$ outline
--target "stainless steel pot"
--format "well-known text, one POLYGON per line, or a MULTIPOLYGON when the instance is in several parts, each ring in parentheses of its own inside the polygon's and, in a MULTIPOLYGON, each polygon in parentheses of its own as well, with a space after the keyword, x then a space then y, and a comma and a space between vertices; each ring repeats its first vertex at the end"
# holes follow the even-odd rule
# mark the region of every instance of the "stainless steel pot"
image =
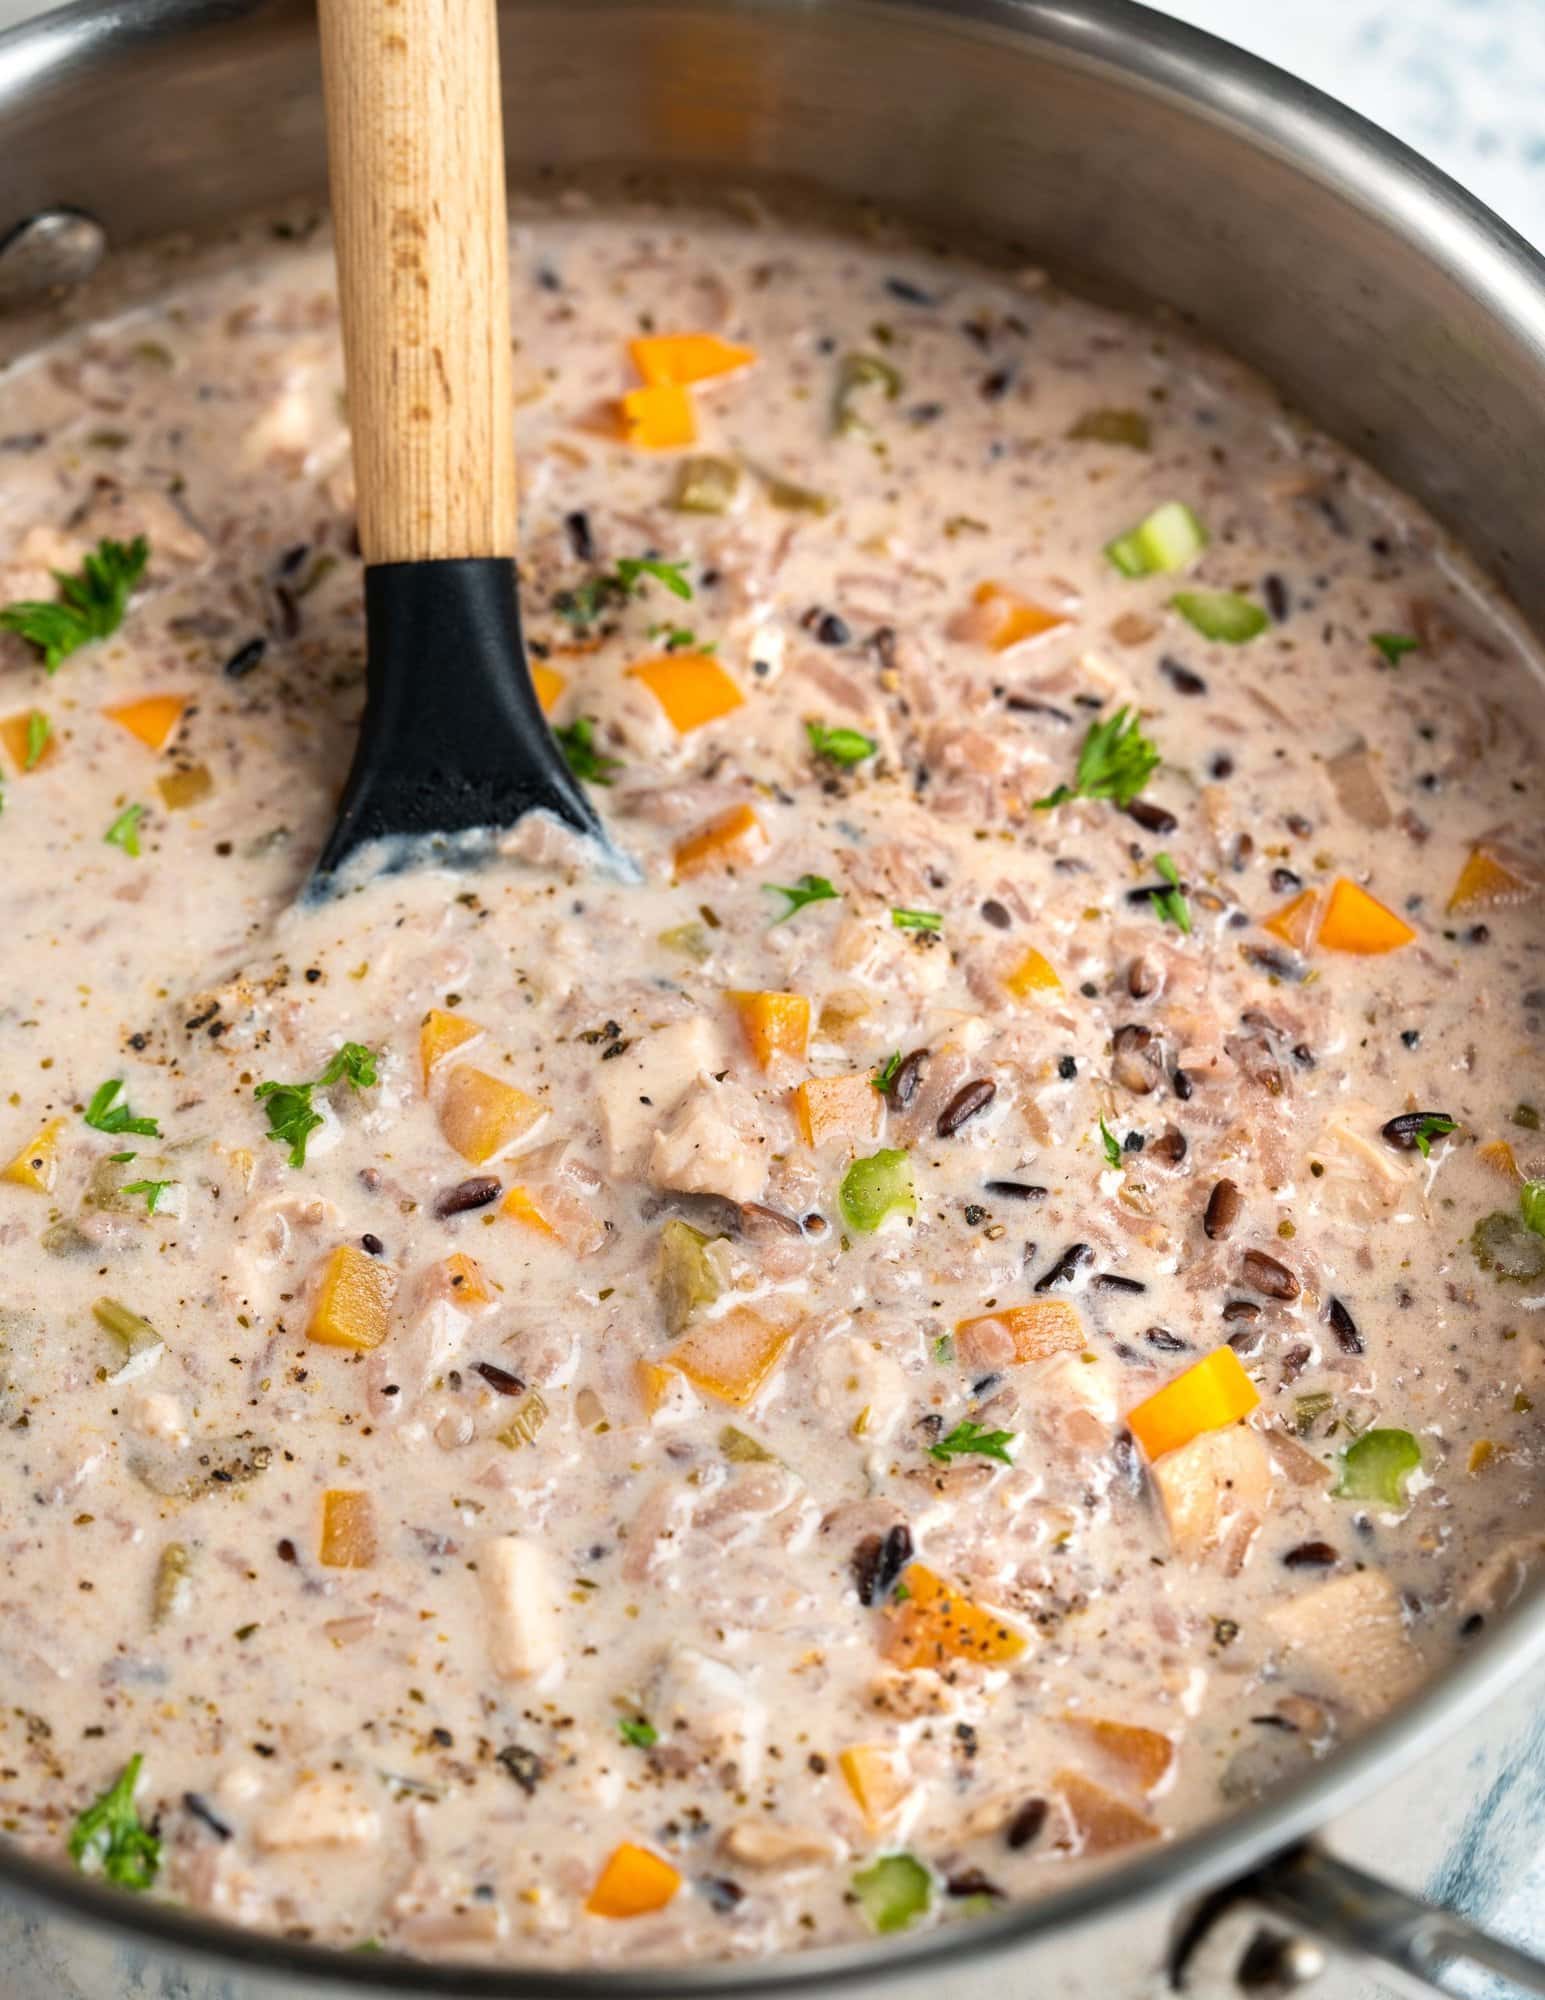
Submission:
MULTIPOLYGON (((1427 502, 1540 625, 1545 613, 1545 266, 1505 227, 1415 156, 1302 84, 1124 0, 511 0, 504 9, 513 166, 573 168, 611 161, 736 182, 780 174, 1022 246, 1027 257, 1177 312, 1274 377, 1292 402, 1427 502)), ((941 1934, 757 1965, 563 1976, 401 1965, 240 1933, 0 1854, 0 1987, 8 2000, 311 2000, 339 1991, 453 1996, 732 1995, 852 1988, 904 2000, 963 1999, 1055 1981, 1060 2000, 1129 1994, 1192 1970, 1288 1986, 1315 1969, 1303 1931, 1442 1991, 1471 1994, 1477 1966, 1545 1996, 1545 1969, 1305 1844, 1325 1822, 1404 1772, 1444 1772, 1437 1746, 1545 1660, 1545 1601, 1535 1600, 1477 1639, 1460 1668, 1309 1777, 1235 1818, 1035 1904, 941 1934), (1287 1919, 1287 1935, 1241 1928, 1246 1907, 1287 1919)), ((324 184, 318 61, 307 0, 90 0, 0 36, 0 310, 83 276, 102 249, 174 229, 200 229, 324 184)))

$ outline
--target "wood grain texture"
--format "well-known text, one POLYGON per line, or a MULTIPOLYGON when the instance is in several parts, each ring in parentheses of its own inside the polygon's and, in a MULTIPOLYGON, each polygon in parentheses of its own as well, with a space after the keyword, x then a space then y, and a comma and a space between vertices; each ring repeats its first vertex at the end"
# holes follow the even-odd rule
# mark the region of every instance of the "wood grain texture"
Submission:
POLYGON ((517 516, 504 158, 495 0, 319 0, 331 186, 362 551, 367 563, 514 555, 517 516))

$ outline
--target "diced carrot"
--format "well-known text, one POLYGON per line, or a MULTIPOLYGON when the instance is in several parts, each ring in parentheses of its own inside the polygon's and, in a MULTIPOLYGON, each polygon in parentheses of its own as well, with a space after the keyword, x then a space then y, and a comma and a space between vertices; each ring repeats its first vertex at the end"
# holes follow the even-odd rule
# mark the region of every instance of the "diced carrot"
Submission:
POLYGON ((1312 945, 1321 892, 1311 888, 1300 892, 1263 921, 1263 927, 1300 952, 1306 952, 1312 945))
POLYGON ((130 702, 107 707, 103 713, 156 753, 163 749, 175 731, 187 705, 186 696, 167 694, 140 698, 130 702))
POLYGON ((744 696, 734 679, 711 654, 679 652, 648 657, 627 669, 628 674, 648 687, 679 734, 688 734, 734 711, 744 703, 744 696))
POLYGON ((426 1089, 433 1072, 445 1058, 455 1050, 480 1037, 485 1031, 481 1025, 455 1013, 432 1008, 424 1017, 420 1027, 419 1048, 422 1074, 426 1089))
POLYGON ((1062 984, 1059 976, 1048 960, 1038 949, 1030 947, 1005 978, 1004 986, 1015 999, 1024 999, 1033 992, 1061 990, 1062 984))
POLYGON ((352 1244, 337 1245, 324 1264, 316 1301, 307 1330, 308 1338, 318 1343, 360 1350, 375 1349, 387 1336, 396 1280, 391 1267, 352 1244))
POLYGON ((807 997, 794 993, 774 991, 729 991, 727 997, 738 1013, 748 1046, 762 1069, 770 1069, 778 1057, 802 1059, 806 1053, 810 1024, 810 1003, 807 997))
POLYGON ((796 1121, 805 1144, 817 1147, 837 1139, 850 1144, 879 1137, 884 1106, 883 1096, 875 1087, 870 1072, 833 1077, 809 1078, 790 1093, 796 1121))
POLYGON ((624 1841, 609 1856, 584 1906, 590 1914, 620 1920, 650 1913, 668 1905, 681 1886, 682 1876, 672 1865, 651 1851, 624 1841))
POLYGON ((1071 622, 1066 615, 1049 609, 996 582, 983 581, 973 593, 973 610, 956 624, 960 635, 974 638, 999 653, 1071 622))
POLYGON ((47 1122, 8 1164, 0 1174, 0 1179, 43 1193, 52 1192, 57 1175, 57 1137, 65 1122, 61 1117, 47 1122))
POLYGON ((369 1494, 360 1490, 328 1489, 323 1496, 323 1508, 318 1560, 324 1566, 346 1568, 365 1568, 375 1563, 376 1545, 373 1505, 369 1494))
POLYGON ((979 1349, 983 1365, 1020 1364, 1042 1360, 1060 1352, 1080 1352, 1088 1345, 1078 1308, 1068 1299, 1046 1298, 958 1321, 954 1333, 963 1359, 971 1364, 973 1347, 979 1349), (1011 1351, 1002 1353, 1005 1337, 1011 1351))
POLYGON ((949 1659, 972 1659, 984 1664, 1001 1664, 1018 1658, 1028 1649, 1028 1636, 1011 1625, 999 1614, 976 1604, 924 1565, 912 1562, 900 1579, 900 1599, 885 1607, 886 1630, 880 1646, 887 1659, 905 1670, 937 1667, 949 1659))
POLYGON ((548 1116, 546 1107, 517 1087, 469 1066, 453 1068, 441 1094, 438 1115, 441 1131, 453 1148, 472 1164, 484 1165, 536 1130, 548 1116))
POLYGON ((641 1358, 637 1364, 636 1373, 641 1396, 648 1414, 653 1415, 662 1405, 676 1378, 675 1371, 641 1358))
POLYGON ((1068 1812, 1083 1855, 1092 1857, 1159 1836, 1160 1828, 1139 1811, 1078 1772, 1065 1769, 1056 1773, 1052 1781, 1068 1812))
POLYGON ((567 685, 566 676, 539 662, 532 661, 531 674, 534 689, 540 709, 544 716, 550 714, 567 685))
POLYGON ((1446 906, 1449 914, 1467 914, 1495 909, 1528 900, 1538 893, 1539 885, 1484 843, 1471 849, 1446 906))
POLYGON ((711 332, 637 337, 629 342, 629 353, 645 384, 687 386, 740 370, 756 360, 756 351, 750 347, 728 342, 711 332))
POLYGON ((44 739, 42 747, 29 767, 29 750, 34 732, 33 718, 39 711, 26 711, 0 720, 0 739, 19 774, 24 774, 30 769, 36 769, 49 762, 56 754, 57 738, 51 729, 44 739))
POLYGON ((1491 1171, 1506 1179, 1520 1183, 1524 1178, 1510 1143, 1504 1140, 1492 1140, 1477 1147, 1477 1159, 1491 1171))
POLYGON ((621 399, 621 410, 626 441, 636 448, 648 450, 678 449, 694 443, 697 437, 696 418, 691 396, 686 388, 672 384, 654 384, 629 391, 621 399))
POLYGON ((466 1253, 455 1252, 444 1260, 444 1269, 451 1297, 458 1306, 475 1308, 492 1305, 495 1301, 494 1291, 486 1275, 476 1260, 466 1253))
POLYGON ((501 1204, 501 1211, 535 1232, 555 1241, 561 1241, 560 1234, 543 1213, 536 1200, 525 1186, 517 1185, 511 1188, 501 1204))
POLYGON ((1152 1794, 1172 1770, 1177 1753, 1173 1739, 1164 1733, 1145 1727, 1068 1713, 1062 1718, 1066 1725, 1083 1733, 1145 1794, 1152 1794))
POLYGON ((1261 1400, 1232 1347, 1225 1346, 1215 1349, 1128 1413, 1126 1423, 1150 1460, 1156 1460, 1206 1431, 1222 1428, 1251 1413, 1261 1400))
POLYGON ((770 848, 771 842, 757 814, 749 804, 741 804, 726 811, 679 843, 674 852, 674 873, 679 882, 714 870, 750 867, 762 859, 770 848))
POLYGON ((1333 883, 1318 933, 1319 948, 1363 955, 1384 954, 1408 944, 1418 935, 1414 929, 1349 878, 1339 878, 1333 883))
POLYGON ((913 1788, 896 1752, 886 1746, 858 1745, 841 1751, 838 1760, 839 1768, 870 1832, 879 1833, 893 1819, 913 1788))
POLYGON ((740 1408, 749 1405, 774 1371, 795 1330, 791 1325, 777 1325, 744 1307, 696 1327, 670 1349, 664 1358, 664 1365, 679 1372, 707 1394, 740 1408))

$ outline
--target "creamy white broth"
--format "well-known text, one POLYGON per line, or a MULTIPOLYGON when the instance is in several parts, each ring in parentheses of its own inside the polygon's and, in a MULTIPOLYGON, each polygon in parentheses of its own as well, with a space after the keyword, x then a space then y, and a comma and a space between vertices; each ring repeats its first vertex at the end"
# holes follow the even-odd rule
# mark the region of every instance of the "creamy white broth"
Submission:
POLYGON ((63 1859, 76 1817, 138 1756, 137 1816, 161 1844, 150 1892, 282 1933, 418 1954, 558 1962, 755 1954, 868 1934, 879 1912, 944 1924, 1208 1820, 1342 1743, 1452 1658, 1518 1591, 1541 1548, 1539 1272, 1516 1179, 1543 1169, 1536 650, 1425 517, 1215 354, 1019 274, 794 222, 559 209, 515 231, 525 622, 562 728, 589 717, 594 796, 645 882, 608 881, 540 827, 484 869, 367 876, 320 907, 298 901, 346 770, 362 693, 363 637, 329 247, 256 233, 210 268, 172 262, 153 301, 65 335, 0 374, 0 602, 45 599, 101 537, 147 537, 148 566, 118 630, 46 671, 24 636, 0 635, 4 980, 0 1006, 3 1401, 0 1824, 23 1848, 63 1859), (614 433, 635 335, 692 330, 751 347, 753 363, 690 391, 699 437, 687 453, 633 449, 614 433), (1161 756, 1134 816, 1106 797, 1042 806, 1123 706, 1161 756), (1169 501, 1190 507, 1208 539, 1183 574, 1122 575, 1105 548, 1169 501), (866 1234, 839 1193, 853 1161, 904 1153, 916 1202, 866 1234), (1381 1500, 1336 1493, 1367 1430, 1408 1433, 1421 1462, 1381 1500), (255 1088, 317 1079, 347 1043, 374 1060, 315 1092, 302 1166, 255 1088), (711 695, 740 705, 683 734, 635 665, 673 655, 711 695), (808 1000, 808 1044, 758 1061, 734 992, 808 1000), (1159 1433, 1146 1399, 1199 1362, 1223 1394, 1212 1429, 1159 1433), (1243 593, 1266 628, 1237 646, 1206 639, 1170 602, 1193 590, 1243 593), (160 694, 186 703, 159 751, 104 711, 160 694), (108 1080, 149 1135, 81 1115, 108 1080), (492 1107, 518 1137, 480 1160, 471 1122, 492 1107), (681 481, 712 497, 739 470, 724 512, 683 511, 681 481), (1015 603, 1048 629, 997 651, 1015 603), (834 891, 781 916, 807 875, 834 891))

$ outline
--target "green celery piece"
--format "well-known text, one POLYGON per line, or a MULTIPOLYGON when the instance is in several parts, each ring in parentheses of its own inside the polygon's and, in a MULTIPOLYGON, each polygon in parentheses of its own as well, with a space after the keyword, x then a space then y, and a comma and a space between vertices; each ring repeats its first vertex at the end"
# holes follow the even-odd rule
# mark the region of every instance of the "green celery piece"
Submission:
POLYGON ((1117 538, 1106 545, 1105 554, 1121 574, 1130 579, 1140 578, 1150 573, 1146 556, 1136 533, 1132 532, 1117 538))
POLYGON ((1343 1453, 1341 1473, 1333 1496, 1370 1501, 1392 1508, 1405 1504, 1407 1480, 1422 1464, 1421 1446, 1410 1432, 1402 1429, 1375 1428, 1365 1432, 1343 1453))
POLYGON ((1154 509, 1137 527, 1109 544, 1105 552, 1116 568, 1129 577, 1176 573, 1189 566, 1207 545, 1207 534, 1195 512, 1183 502, 1169 501, 1154 509))
POLYGON ((1265 609, 1235 592, 1207 590, 1177 593, 1170 601, 1173 607, 1205 638, 1229 644, 1242 644, 1252 640, 1268 629, 1270 621, 1265 609))
POLYGON ((1545 1180, 1531 1180, 1524 1183, 1520 1192, 1520 1213, 1523 1223, 1534 1234, 1545 1237, 1545 1180))
POLYGON ((839 1201, 844 1218, 851 1228, 866 1233, 876 1231, 892 1212, 915 1216, 918 1209, 911 1160, 903 1149, 882 1149, 871 1155, 853 1160, 839 1188, 839 1201))
POLYGON ((910 1853, 898 1852, 882 1855, 852 1878, 852 1885, 865 1916, 873 1930, 882 1934, 906 1929, 931 1906, 933 1883, 928 1869, 910 1853))

